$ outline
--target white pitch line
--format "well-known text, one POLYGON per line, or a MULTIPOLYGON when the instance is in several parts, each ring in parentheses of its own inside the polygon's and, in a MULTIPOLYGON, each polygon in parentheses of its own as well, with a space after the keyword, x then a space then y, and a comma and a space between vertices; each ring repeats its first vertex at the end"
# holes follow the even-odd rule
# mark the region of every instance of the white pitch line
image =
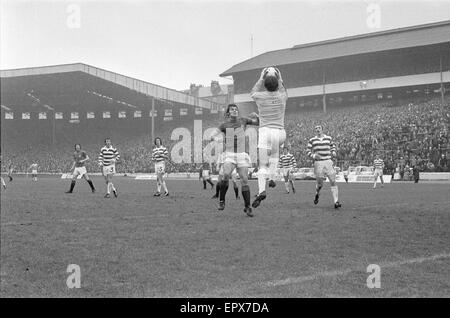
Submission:
MULTIPOLYGON (((352 272, 361 272, 361 268, 350 269, 340 270, 321 272, 314 274, 306 276, 294 277, 287 278, 282 280, 278 280, 270 281, 263 283, 264 286, 272 287, 289 285, 302 283, 315 280, 321 278, 334 277, 346 275, 352 272)), ((450 254, 446 253, 442 253, 427 257, 422 257, 410 259, 396 261, 378 264, 382 270, 388 268, 396 267, 404 265, 412 264, 416 264, 431 261, 435 261, 441 259, 445 259, 450 258, 450 254)), ((365 269, 362 270, 365 272, 365 269)))

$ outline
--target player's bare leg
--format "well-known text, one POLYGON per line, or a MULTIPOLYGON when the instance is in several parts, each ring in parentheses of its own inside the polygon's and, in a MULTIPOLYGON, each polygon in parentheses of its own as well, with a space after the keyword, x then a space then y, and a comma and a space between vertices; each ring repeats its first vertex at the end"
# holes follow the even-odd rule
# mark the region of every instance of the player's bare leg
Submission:
POLYGON ((223 178, 223 175, 221 174, 219 174, 217 183, 216 184, 216 192, 214 196, 211 198, 215 199, 219 198, 220 186, 221 182, 223 178))
POLYGON ((330 189, 333 197, 335 210, 341 207, 341 204, 339 203, 338 194, 338 188, 335 182, 335 176, 336 175, 332 174, 328 176, 328 177, 330 181, 330 189))
POLYGON ((160 181, 162 188, 163 186, 164 192, 164 196, 169 196, 169 192, 167 188, 166 183, 163 176, 163 173, 161 173, 159 177, 161 181, 160 181))
POLYGON ((262 200, 266 199, 266 178, 268 177, 269 171, 269 160, 268 149, 263 148, 259 148, 258 150, 259 156, 259 163, 258 178, 257 176, 258 182, 258 193, 255 199, 252 204, 252 208, 257 208, 260 204, 262 200))
POLYGON ((223 177, 222 181, 220 185, 219 198, 219 205, 218 210, 224 210, 225 206, 225 201, 226 193, 228 189, 229 185, 229 180, 231 176, 231 174, 234 168, 234 164, 227 162, 223 164, 223 177))
POLYGON ((241 167, 236 169, 240 177, 242 196, 244 200, 244 211, 249 217, 253 217, 252 209, 250 206, 251 195, 250 192, 250 188, 248 184, 248 168, 246 167, 241 167))
POLYGON ((284 175, 284 180, 286 192, 288 194, 290 193, 289 186, 289 182, 288 175, 284 175))
MULTIPOLYGON (((231 178, 231 179, 233 186, 234 191, 236 199, 236 200, 240 199, 239 193, 239 189, 236 181, 234 177, 231 178)), ((241 183, 242 185, 242 182, 241 183)))
POLYGON ((157 175, 157 192, 153 195, 156 196, 160 196, 161 194, 161 185, 162 187, 161 177, 159 173, 157 175))
POLYGON ((74 188, 76 184, 76 180, 78 176, 78 173, 74 173, 71 181, 70 188, 67 192, 66 190, 66 193, 73 193, 74 188))
POLYGON ((296 192, 294 184, 294 181, 295 177, 290 173, 289 172, 288 179, 289 177, 289 182, 292 188, 293 193, 295 193, 296 192))
POLYGON ((318 204, 319 201, 320 191, 322 189, 323 185, 323 178, 319 176, 317 176, 316 179, 316 191, 315 195, 314 204, 318 204))
POLYGON ((93 184, 92 180, 90 180, 89 176, 87 173, 83 175, 83 177, 89 185, 91 189, 92 193, 95 193, 96 190, 93 184))

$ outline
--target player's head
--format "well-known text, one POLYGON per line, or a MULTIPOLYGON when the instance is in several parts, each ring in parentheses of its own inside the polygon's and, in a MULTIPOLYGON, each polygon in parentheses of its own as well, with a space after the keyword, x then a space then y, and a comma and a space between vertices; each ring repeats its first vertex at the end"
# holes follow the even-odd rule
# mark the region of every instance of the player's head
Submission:
POLYGON ((81 144, 75 144, 74 147, 76 151, 80 151, 81 149, 81 144))
POLYGON ((235 104, 229 104, 227 107, 225 115, 226 118, 238 117, 239 113, 239 110, 237 105, 235 104))
POLYGON ((277 90, 279 85, 277 76, 269 75, 265 77, 264 82, 264 86, 269 92, 273 92, 277 90))
POLYGON ((318 135, 322 134, 323 132, 323 127, 320 123, 318 126, 317 124, 314 128, 314 132, 318 135))
POLYGON ((154 141, 155 146, 159 147, 160 146, 162 145, 162 141, 160 137, 156 137, 154 141))
POLYGON ((111 139, 109 138, 105 138, 105 145, 108 147, 112 146, 111 145, 111 139))

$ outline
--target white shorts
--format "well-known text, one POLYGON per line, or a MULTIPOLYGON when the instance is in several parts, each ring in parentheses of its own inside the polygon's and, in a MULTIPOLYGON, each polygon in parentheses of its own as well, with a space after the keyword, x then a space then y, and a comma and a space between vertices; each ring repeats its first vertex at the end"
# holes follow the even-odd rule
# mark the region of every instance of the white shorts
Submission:
POLYGON ((382 177, 383 175, 383 170, 381 169, 375 169, 374 173, 374 177, 380 177, 378 176, 382 177))
POLYGON ((37 175, 37 170, 32 170, 32 174, 35 175, 37 175))
POLYGON ((333 176, 336 174, 335 170, 333 166, 333 162, 330 158, 329 160, 318 160, 314 162, 314 173, 317 179, 318 178, 323 178, 333 176))
POLYGON ((160 174, 164 174, 165 172, 165 163, 166 162, 163 161, 155 163, 155 173, 160 174))
POLYGON ((107 166, 103 166, 103 167, 102 171, 104 176, 110 175, 111 174, 115 174, 116 172, 115 165, 111 165, 107 166))
POLYGON ((210 171, 208 170, 203 170, 202 173, 202 177, 206 179, 210 178, 210 171))
POLYGON ((279 152, 280 146, 283 145, 286 139, 286 131, 283 129, 272 128, 264 127, 260 127, 259 130, 258 144, 258 148, 267 149, 272 151, 272 153, 279 152))
POLYGON ((280 168, 281 172, 284 177, 288 177, 289 176, 292 169, 293 168, 280 168))
POLYGON ((246 153, 244 152, 240 153, 226 152, 225 154, 224 163, 230 163, 235 164, 237 168, 250 167, 251 165, 251 161, 250 156, 246 153))
POLYGON ((75 167, 73 174, 75 177, 75 175, 79 175, 83 176, 83 175, 87 174, 87 172, 86 167, 82 166, 84 167, 75 167))

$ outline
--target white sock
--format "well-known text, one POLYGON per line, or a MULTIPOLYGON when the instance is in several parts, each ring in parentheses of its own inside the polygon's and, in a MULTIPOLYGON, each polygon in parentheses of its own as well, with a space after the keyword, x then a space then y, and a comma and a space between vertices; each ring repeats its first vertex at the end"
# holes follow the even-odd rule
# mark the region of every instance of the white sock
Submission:
POLYGON ((375 180, 374 183, 373 188, 376 188, 377 180, 375 180))
POLYGON ((111 190, 114 191, 116 190, 113 184, 114 183, 110 183, 111 187, 111 190))
POLYGON ((266 175, 267 173, 265 168, 261 168, 258 173, 258 187, 259 191, 258 194, 263 193, 261 192, 265 191, 266 183, 266 175))
POLYGON ((6 187, 6 184, 3 178, 1 178, 1 182, 4 187, 6 187))
POLYGON ((289 182, 290 182, 292 189, 294 189, 294 183, 291 179, 289 182))
POLYGON ((338 200, 338 187, 336 186, 332 186, 330 187, 334 202, 335 204, 338 200))
POLYGON ((287 192, 289 192, 289 182, 285 182, 285 187, 287 192))
POLYGON ((157 191, 158 193, 161 192, 161 183, 159 182, 157 182, 157 191))
POLYGON ((167 185, 166 187, 166 182, 164 181, 163 180, 162 185, 163 187, 165 192, 168 192, 167 185))
POLYGON ((110 191, 111 184, 109 181, 107 184, 107 194, 111 194, 110 193, 111 189, 110 191))

